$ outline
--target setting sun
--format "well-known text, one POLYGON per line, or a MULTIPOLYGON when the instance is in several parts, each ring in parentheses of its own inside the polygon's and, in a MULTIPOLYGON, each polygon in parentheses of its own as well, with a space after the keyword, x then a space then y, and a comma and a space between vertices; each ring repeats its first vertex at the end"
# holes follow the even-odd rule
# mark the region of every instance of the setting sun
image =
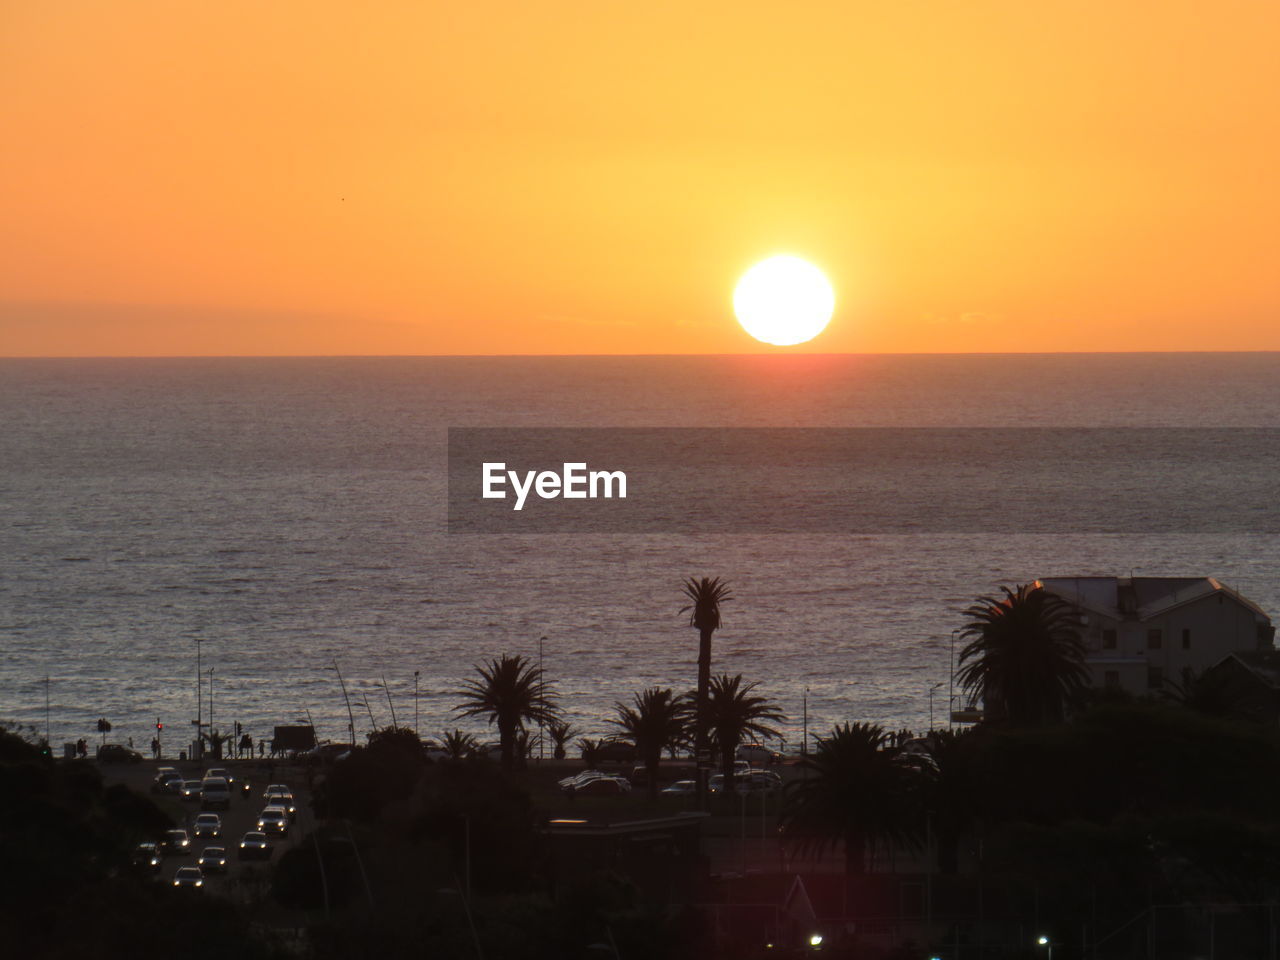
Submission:
POLYGON ((822 332, 830 320, 834 307, 834 291, 822 271, 807 261, 791 255, 776 255, 756 264, 741 277, 734 293, 734 311, 742 327, 756 340, 774 345, 789 346, 807 342, 822 332))

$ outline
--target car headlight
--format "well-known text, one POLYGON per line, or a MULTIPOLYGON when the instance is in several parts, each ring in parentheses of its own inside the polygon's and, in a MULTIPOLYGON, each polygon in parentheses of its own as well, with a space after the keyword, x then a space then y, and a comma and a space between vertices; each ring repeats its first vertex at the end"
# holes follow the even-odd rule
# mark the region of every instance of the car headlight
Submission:
POLYGON ((176 886, 181 886, 180 881, 176 880, 174 882, 175 887, 176 886))
POLYGON ((241 842, 239 846, 242 848, 244 848, 246 847, 246 843, 245 842, 241 842))
POLYGON ((202 880, 198 880, 195 882, 195 886, 199 887, 202 886, 202 880))

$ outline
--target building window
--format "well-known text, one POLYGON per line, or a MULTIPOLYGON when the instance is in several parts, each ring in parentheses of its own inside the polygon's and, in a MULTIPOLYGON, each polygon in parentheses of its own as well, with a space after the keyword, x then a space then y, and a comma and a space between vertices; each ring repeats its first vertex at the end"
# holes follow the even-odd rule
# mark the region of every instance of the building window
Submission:
POLYGON ((1191 632, 1189 628, 1184 628, 1182 631, 1182 649, 1187 650, 1191 649, 1191 632))
POLYGON ((1103 649, 1116 649, 1117 643, 1117 631, 1114 629, 1104 629, 1102 633, 1103 645, 1103 649))
POLYGON ((1148 688, 1153 690, 1158 689, 1163 685, 1163 671, 1161 667, 1157 666, 1148 666, 1148 680, 1147 684, 1148 688))
POLYGON ((1157 650, 1162 648, 1162 630, 1157 628, 1147 630, 1147 648, 1153 650, 1157 650))
POLYGON ((1120 679, 1118 671, 1109 670, 1104 673, 1104 685, 1106 689, 1113 690, 1120 688, 1120 679))

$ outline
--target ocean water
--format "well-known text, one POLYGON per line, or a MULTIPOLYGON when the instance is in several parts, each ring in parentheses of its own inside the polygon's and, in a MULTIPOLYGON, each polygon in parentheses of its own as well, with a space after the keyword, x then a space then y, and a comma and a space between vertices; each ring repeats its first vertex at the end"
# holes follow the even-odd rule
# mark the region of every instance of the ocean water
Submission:
POLYGON ((89 737, 99 716, 113 721, 112 740, 148 744, 157 717, 164 721, 166 750, 177 750, 196 714, 196 642, 201 637, 203 713, 208 720, 210 668, 215 725, 239 721, 256 736, 311 715, 322 737, 347 737, 346 711, 333 664, 338 663, 357 706, 357 733, 396 717, 430 735, 456 724, 489 737, 482 725, 454 720, 455 690, 477 662, 505 653, 540 654, 568 715, 588 734, 606 733, 613 703, 649 685, 692 686, 698 637, 679 617, 684 576, 722 575, 736 594, 715 637, 713 670, 745 674, 786 711, 785 734, 797 744, 806 700, 811 733, 850 719, 921 730, 946 718, 952 635, 968 602, 1000 585, 1054 575, 1215 575, 1273 612, 1280 612, 1280 538, 1269 534, 1070 534, 718 535, 632 534, 462 535, 446 533, 445 437, 448 426, 660 427, 689 426, 1273 427, 1280 418, 1280 354, 993 355, 989 356, 0 360, 0 721, 46 726, 54 743, 89 737))

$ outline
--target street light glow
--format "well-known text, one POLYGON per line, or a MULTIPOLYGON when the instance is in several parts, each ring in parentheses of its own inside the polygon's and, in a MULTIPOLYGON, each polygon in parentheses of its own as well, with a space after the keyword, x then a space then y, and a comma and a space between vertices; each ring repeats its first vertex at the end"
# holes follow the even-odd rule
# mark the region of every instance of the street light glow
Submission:
POLYGON ((808 940, 811 947, 819 947, 823 941, 823 936, 819 933, 813 933, 808 940))

